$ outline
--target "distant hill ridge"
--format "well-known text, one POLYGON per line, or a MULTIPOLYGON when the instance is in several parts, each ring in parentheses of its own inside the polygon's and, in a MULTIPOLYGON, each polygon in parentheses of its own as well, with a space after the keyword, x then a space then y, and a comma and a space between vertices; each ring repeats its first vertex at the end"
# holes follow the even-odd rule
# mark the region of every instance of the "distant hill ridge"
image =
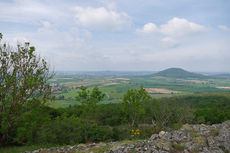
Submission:
POLYGON ((217 78, 230 78, 230 74, 215 74, 217 75, 212 75, 212 77, 217 78))
POLYGON ((195 78, 202 79, 209 78, 209 77, 204 75, 191 72, 185 70, 180 68, 168 68, 168 69, 161 71, 153 75, 154 76, 170 77, 173 78, 195 78))

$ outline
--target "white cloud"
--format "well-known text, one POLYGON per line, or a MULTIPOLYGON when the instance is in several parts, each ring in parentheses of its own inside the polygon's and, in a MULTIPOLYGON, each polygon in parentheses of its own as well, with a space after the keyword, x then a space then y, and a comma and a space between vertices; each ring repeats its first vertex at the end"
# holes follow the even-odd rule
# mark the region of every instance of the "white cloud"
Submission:
POLYGON ((227 26, 223 25, 219 25, 218 28, 224 31, 230 31, 230 30, 227 26))
POLYGON ((161 25, 160 28, 162 34, 173 37, 177 37, 184 36, 192 34, 201 32, 205 30, 204 26, 191 22, 183 18, 178 18, 176 17, 172 19, 167 22, 169 23, 161 25))
POLYGON ((175 47, 175 46, 179 45, 179 44, 178 40, 174 39, 170 37, 163 37, 165 38, 161 39, 161 42, 168 47, 175 47))
POLYGON ((205 31, 205 27, 196 23, 186 20, 188 19, 174 17, 165 24, 157 25, 153 23, 148 23, 143 26, 144 27, 140 29, 136 29, 136 32, 142 34, 146 34, 154 36, 152 35, 155 33, 161 34, 157 36, 161 43, 164 47, 175 47, 179 45, 184 39, 190 38, 191 35, 194 35, 202 32, 205 31))
POLYGON ((111 1, 105 0, 97 0, 100 2, 104 5, 109 9, 112 10, 116 10, 117 6, 116 8, 116 3, 111 1))
POLYGON ((34 1, 28 0, 13 0, 11 1, 0 1, 0 20, 2 21, 9 22, 13 22, 31 24, 40 24, 41 19, 42 20, 49 20, 61 22, 59 21, 68 18, 69 12, 64 5, 61 6, 57 5, 52 5, 54 4, 48 1, 44 2, 43 2, 39 0, 32 0, 34 1))
POLYGON ((158 29, 156 25, 152 23, 148 23, 144 25, 142 29, 137 29, 136 32, 139 33, 148 34, 152 34, 158 31, 158 29))
POLYGON ((180 18, 174 17, 165 24, 159 25, 159 27, 153 23, 148 23, 144 25, 142 29, 138 29, 136 30, 137 32, 146 33, 152 33, 159 32, 164 35, 168 37, 180 37, 185 36, 202 32, 205 30, 205 27, 201 25, 191 22, 183 18, 180 18))
POLYGON ((77 7, 75 8, 76 12, 76 16, 75 16, 78 23, 85 27, 93 29, 119 29, 124 25, 130 22, 130 18, 126 13, 122 12, 121 13, 111 10, 109 10, 103 7, 96 8, 90 7, 82 8, 84 7, 77 7))
MULTIPOLYGON (((55 66, 56 70, 150 70, 161 69, 172 66, 177 67, 183 66, 194 70, 229 71, 230 46, 229 41, 229 36, 219 30, 212 31, 212 28, 206 32, 202 33, 207 28, 197 23, 201 18, 193 16, 194 22, 187 19, 184 13, 185 19, 176 17, 165 21, 159 24, 154 22, 145 22, 136 32, 148 37, 137 37, 131 32, 135 32, 134 28, 144 21, 149 21, 149 15, 156 20, 161 21, 175 13, 170 12, 170 14, 159 12, 155 9, 148 9, 150 5, 142 5, 142 3, 129 0, 125 1, 101 0, 88 1, 82 0, 76 1, 72 0, 63 2, 59 0, 50 1, 46 0, 0 0, 0 28, 4 35, 4 39, 9 38, 15 43, 18 41, 23 42, 29 40, 41 56, 46 58, 51 65, 55 66), (135 22, 129 27, 124 27, 131 22, 130 17, 125 13, 119 10, 130 13, 135 22), (103 29, 121 29, 122 27, 124 31, 103 31, 103 29), (102 29, 99 34, 97 31, 87 31, 91 29, 102 29), (139 6, 130 7, 130 2, 139 6), (202 37, 196 37, 198 35, 202 37)), ((219 28, 225 30, 230 28, 224 25, 220 25, 219 28)), ((208 20, 201 23, 209 24, 208 20)), ((200 16, 203 18, 208 16, 200 16)), ((213 19, 212 15, 209 19, 213 19)), ((163 11, 166 11, 164 6, 163 11)))

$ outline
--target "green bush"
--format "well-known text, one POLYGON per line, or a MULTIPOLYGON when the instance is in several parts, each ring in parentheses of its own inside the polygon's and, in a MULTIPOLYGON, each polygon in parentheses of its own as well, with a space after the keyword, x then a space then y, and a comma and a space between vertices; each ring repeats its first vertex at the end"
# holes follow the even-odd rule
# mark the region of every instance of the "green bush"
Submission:
POLYGON ((37 139, 39 143, 43 143, 66 144, 73 144, 91 142, 95 142, 104 141, 110 139, 112 135, 112 131, 110 128, 106 127, 98 126, 95 122, 88 120, 79 118, 75 116, 71 116, 69 117, 68 118, 66 114, 61 115, 63 116, 58 117, 53 121, 43 126, 39 133, 40 133, 39 137, 37 139))
POLYGON ((50 122, 49 108, 44 106, 41 106, 30 111, 23 113, 19 120, 18 119, 15 128, 14 126, 15 131, 14 142, 15 142, 19 144, 32 144, 36 142, 38 137, 38 131, 42 128, 42 124, 43 125, 50 122))
POLYGON ((178 144, 172 144, 172 147, 177 150, 184 150, 185 148, 185 146, 178 144))

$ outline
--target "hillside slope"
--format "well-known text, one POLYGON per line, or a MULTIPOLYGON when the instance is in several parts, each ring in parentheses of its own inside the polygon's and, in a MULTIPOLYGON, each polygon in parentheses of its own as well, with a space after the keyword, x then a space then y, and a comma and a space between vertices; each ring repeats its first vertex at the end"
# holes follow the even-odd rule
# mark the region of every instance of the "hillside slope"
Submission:
POLYGON ((180 68, 170 68, 165 70, 164 70, 157 73, 152 76, 156 76, 169 77, 174 78, 192 78, 205 79, 210 77, 204 75, 190 72, 180 68))

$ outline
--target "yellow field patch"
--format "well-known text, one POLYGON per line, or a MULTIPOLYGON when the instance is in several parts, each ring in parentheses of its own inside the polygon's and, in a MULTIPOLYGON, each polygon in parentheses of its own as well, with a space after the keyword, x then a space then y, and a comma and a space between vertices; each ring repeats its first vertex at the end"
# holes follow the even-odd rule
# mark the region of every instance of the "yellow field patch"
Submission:
POLYGON ((114 78, 117 80, 123 80, 127 81, 131 79, 129 78, 114 78))
POLYGON ((72 78, 61 78, 59 79, 70 80, 74 78, 72 78))
POLYGON ((168 90, 169 89, 159 88, 145 88, 145 90, 149 93, 160 93, 164 94, 177 93, 182 93, 180 91, 168 90))
POLYGON ((112 83, 108 83, 101 85, 103 86, 107 86, 120 84, 121 83, 113 82, 112 83))
POLYGON ((222 89, 230 89, 230 87, 223 86, 219 86, 215 88, 222 89))

